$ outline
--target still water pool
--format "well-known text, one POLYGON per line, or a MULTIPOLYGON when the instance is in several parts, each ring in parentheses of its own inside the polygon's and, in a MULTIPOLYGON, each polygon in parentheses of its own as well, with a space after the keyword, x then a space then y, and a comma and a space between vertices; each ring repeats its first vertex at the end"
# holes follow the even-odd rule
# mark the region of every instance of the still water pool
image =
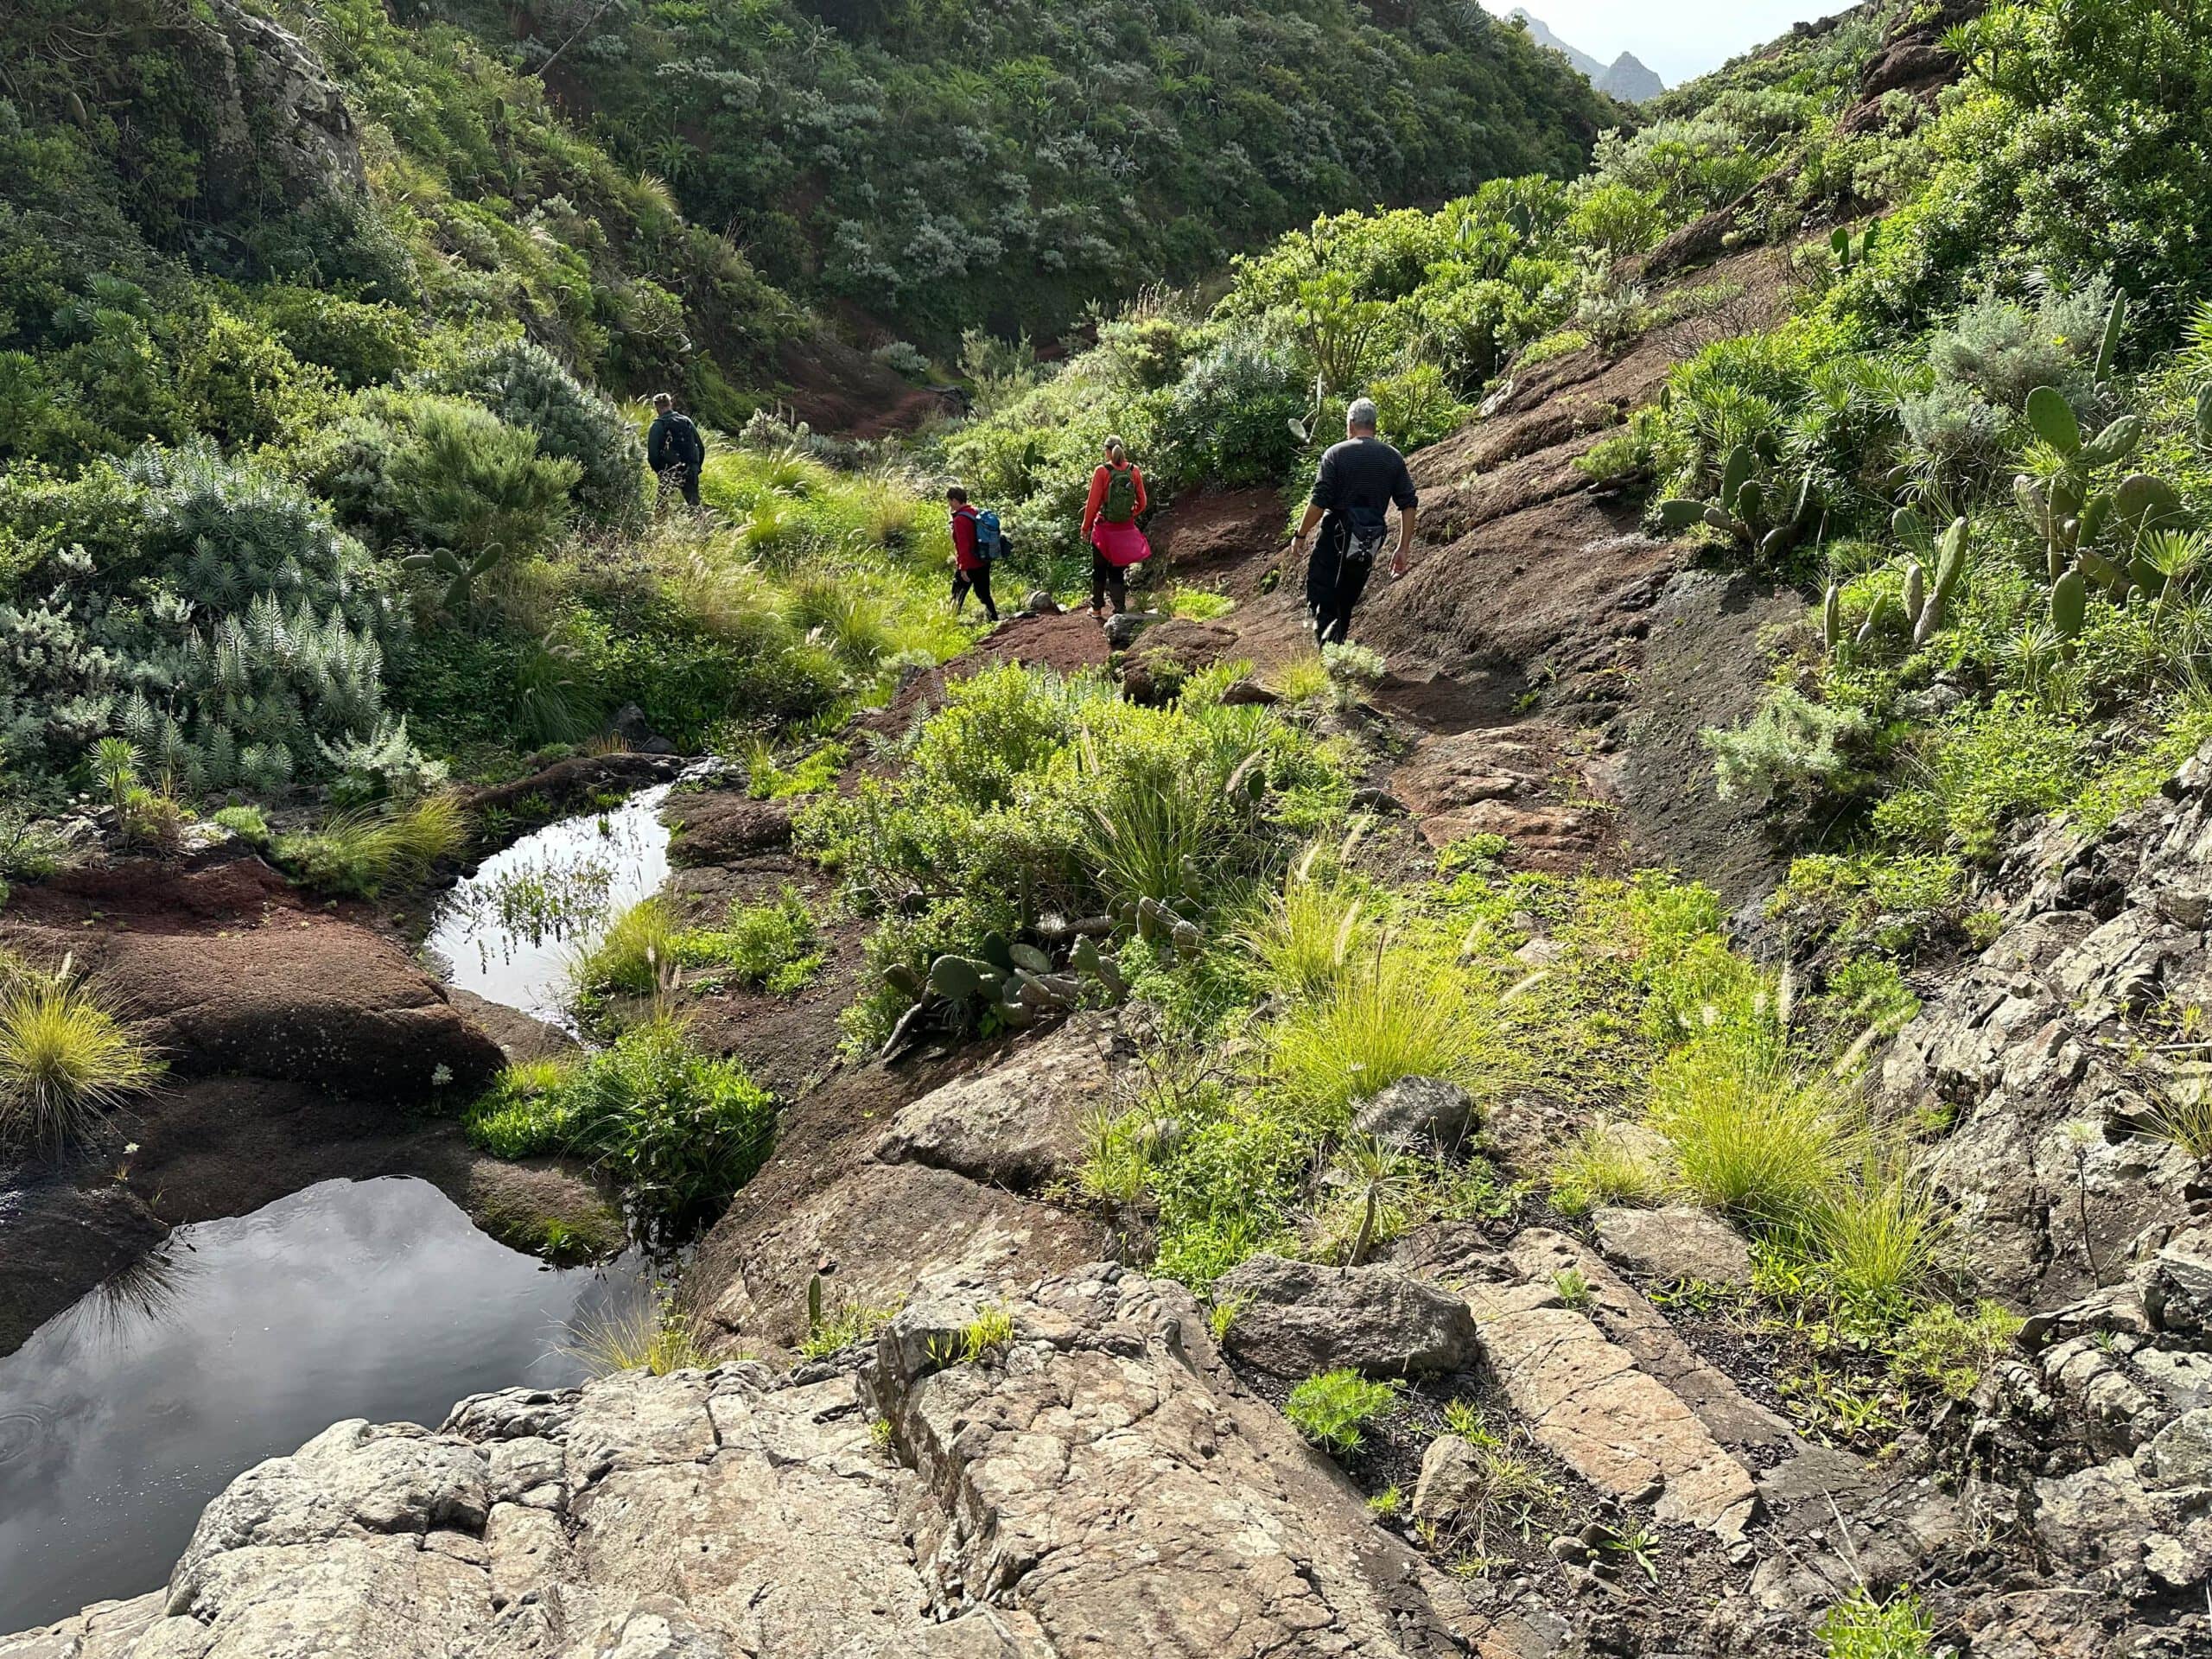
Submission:
POLYGON ((0 1364, 0 1633, 38 1626, 93 1601, 160 1588, 207 1503, 246 1467, 297 1446, 342 1418, 438 1423, 455 1401, 476 1392, 519 1386, 562 1387, 581 1380, 583 1368, 569 1351, 579 1329, 633 1305, 649 1293, 639 1263, 557 1272, 486 1236, 435 1186, 410 1177, 320 1183, 245 1217, 178 1228, 152 1256, 46 1325, 0 1364))

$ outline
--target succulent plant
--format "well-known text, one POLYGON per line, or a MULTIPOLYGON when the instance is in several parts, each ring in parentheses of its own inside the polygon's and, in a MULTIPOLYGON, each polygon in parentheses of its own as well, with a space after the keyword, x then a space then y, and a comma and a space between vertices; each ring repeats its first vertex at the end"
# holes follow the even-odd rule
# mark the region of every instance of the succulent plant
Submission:
POLYGON ((1883 220, 1876 218, 1870 220, 1855 237, 1848 226, 1838 226, 1830 236, 1830 246, 1834 255, 1838 273, 1847 275, 1864 266, 1871 257, 1879 241, 1883 220))
POLYGON ((494 571, 507 557, 505 547, 494 543, 473 560, 466 560, 451 550, 442 548, 406 556, 400 561, 403 569, 416 572, 434 574, 447 578, 447 584, 440 601, 441 608, 452 613, 467 609, 476 582, 494 571))
POLYGON ((2054 631, 2070 652, 2072 643, 2079 638, 2086 620, 2087 586, 2079 569, 2064 571, 2052 585, 2050 598, 2050 613, 2054 631))
POLYGON ((1738 444, 1723 459, 1718 491, 1710 501, 1684 497, 1661 501, 1657 509, 1662 526, 1676 533, 1704 524, 1720 531, 1767 557, 1777 556, 1796 541, 1812 506, 1811 474, 1802 475, 1793 491, 1773 486, 1758 477, 1758 458, 1749 445, 1738 444))

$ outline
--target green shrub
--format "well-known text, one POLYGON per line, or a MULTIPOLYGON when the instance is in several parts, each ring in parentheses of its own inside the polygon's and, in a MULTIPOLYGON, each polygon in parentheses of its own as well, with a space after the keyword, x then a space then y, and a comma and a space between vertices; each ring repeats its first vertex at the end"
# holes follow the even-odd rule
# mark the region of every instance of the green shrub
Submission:
POLYGON ((211 816, 213 823, 258 850, 265 849, 271 844, 272 836, 265 817, 258 808, 242 805, 220 809, 211 816))
POLYGON ((1365 1442, 1364 1430, 1395 1405, 1398 1395, 1392 1384, 1368 1381, 1352 1370, 1338 1370, 1308 1377, 1292 1390, 1284 1407, 1285 1414, 1306 1441, 1343 1459, 1360 1452, 1365 1442))
POLYGON ((675 1021, 656 1018, 624 1033, 610 1047, 563 1066, 510 1071, 471 1111, 466 1126, 473 1141, 499 1156, 513 1158, 562 1152, 588 1158, 612 1170, 649 1214, 675 1225, 728 1198, 758 1170, 771 1148, 775 1116, 772 1101, 735 1062, 699 1054, 675 1021))
POLYGON ((1814 703, 1793 690, 1780 688, 1771 692, 1746 724, 1732 731, 1707 730, 1700 737, 1713 754, 1722 798, 1747 796, 1764 803, 1784 797, 1805 801, 1844 785, 1852 775, 1851 747, 1866 737, 1869 723, 1859 711, 1814 703))
POLYGON ((1859 1586, 1827 1611, 1816 1631, 1826 1659, 1927 1659, 1934 1651, 1934 1624, 1919 1599, 1907 1590, 1885 1601, 1878 1600, 1866 1586, 1859 1586))
POLYGON ((675 960, 686 969, 702 970, 712 979, 726 978, 779 995, 791 995, 804 988, 820 970, 824 958, 818 944, 814 916, 798 891, 787 885, 777 900, 755 906, 733 901, 720 928, 684 931, 671 942, 675 960))
POLYGON ((632 524, 641 517, 646 495, 644 447, 630 419, 607 397, 582 385, 553 353, 530 341, 510 340, 473 354, 442 376, 442 387, 476 398, 504 423, 534 433, 538 453, 549 461, 569 466, 576 503, 587 517, 603 524, 632 524))

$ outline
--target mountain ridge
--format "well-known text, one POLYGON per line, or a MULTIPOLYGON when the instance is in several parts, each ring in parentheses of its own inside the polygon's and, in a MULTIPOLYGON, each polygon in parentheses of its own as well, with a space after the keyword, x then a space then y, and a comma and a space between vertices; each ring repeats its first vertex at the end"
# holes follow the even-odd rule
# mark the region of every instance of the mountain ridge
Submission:
POLYGON ((1630 53, 1623 52, 1609 65, 1560 37, 1542 21, 1522 8, 1516 8, 1508 17, 1521 22, 1534 45, 1560 53, 1600 92, 1630 104, 1643 104, 1660 96, 1668 89, 1664 79, 1630 53))

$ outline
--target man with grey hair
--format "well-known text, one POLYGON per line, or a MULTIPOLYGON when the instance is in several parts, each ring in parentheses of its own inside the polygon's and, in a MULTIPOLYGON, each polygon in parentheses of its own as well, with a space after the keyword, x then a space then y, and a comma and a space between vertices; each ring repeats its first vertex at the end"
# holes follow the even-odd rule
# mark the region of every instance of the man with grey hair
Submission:
POLYGON ((1293 543, 1293 554, 1303 557, 1318 525, 1321 534, 1313 546, 1306 575, 1306 598, 1318 645, 1341 643, 1347 638, 1352 612, 1365 589, 1375 560, 1389 536, 1389 507, 1399 508, 1398 535, 1390 568, 1394 576, 1404 575, 1417 522, 1418 496, 1402 453, 1376 436, 1378 415, 1375 403, 1363 397, 1352 402, 1347 412, 1347 440, 1328 449, 1321 460, 1303 523, 1293 543))

